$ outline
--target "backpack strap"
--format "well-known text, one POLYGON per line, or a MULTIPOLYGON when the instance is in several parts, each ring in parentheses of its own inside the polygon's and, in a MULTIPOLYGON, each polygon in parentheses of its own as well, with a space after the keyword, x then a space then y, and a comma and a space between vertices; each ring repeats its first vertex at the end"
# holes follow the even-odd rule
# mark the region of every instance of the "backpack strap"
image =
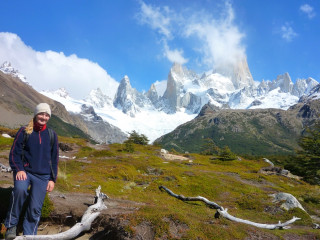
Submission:
POLYGON ((30 136, 30 134, 29 134, 25 131, 25 127, 23 130, 23 137, 22 150, 21 157, 23 165, 24 165, 25 159, 24 155, 25 151, 25 147, 28 140, 30 136))
MULTIPOLYGON (((50 139, 51 153, 53 152, 54 137, 54 133, 53 129, 49 128, 47 128, 48 130, 49 135, 50 139)), ((52 165, 52 160, 50 157, 50 166, 53 179, 55 179, 55 176, 52 165)))
POLYGON ((48 129, 50 140, 51 152, 53 150, 54 138, 54 133, 53 129, 52 129, 48 127, 47 129, 48 129))

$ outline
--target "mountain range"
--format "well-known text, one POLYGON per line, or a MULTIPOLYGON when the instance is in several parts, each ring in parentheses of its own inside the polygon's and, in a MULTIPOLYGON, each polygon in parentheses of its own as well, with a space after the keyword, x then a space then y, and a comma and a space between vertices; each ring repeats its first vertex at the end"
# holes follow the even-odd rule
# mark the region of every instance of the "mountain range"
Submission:
POLYGON ((0 125, 12 128, 17 128, 28 123, 33 116, 34 107, 41 102, 47 102, 51 107, 53 117, 49 122, 49 124, 55 123, 53 127, 59 135, 64 135, 71 132, 73 136, 78 136, 91 139, 97 142, 111 143, 124 141, 126 138, 126 134, 119 129, 102 120, 101 118, 97 116, 92 107, 82 106, 81 114, 77 114, 68 112, 63 104, 48 97, 34 90, 26 81, 25 77, 11 66, 9 63, 4 63, 0 69, 0 125))
MULTIPOLYGON (((71 98, 65 89, 61 88, 55 91, 43 91, 42 94, 63 104, 68 112, 76 116, 81 116, 83 127, 88 134, 99 142, 108 142, 123 141, 127 133, 133 130, 144 134, 152 141, 172 131, 177 127, 195 118, 204 106, 209 106, 229 112, 237 109, 263 111, 257 109, 280 109, 284 111, 298 103, 299 99, 308 95, 319 84, 314 78, 298 79, 293 83, 288 73, 280 74, 276 79, 258 82, 253 79, 245 58, 235 64, 218 68, 202 74, 201 76, 181 65, 176 63, 170 69, 167 80, 161 83, 154 83, 147 92, 140 92, 131 86, 129 77, 125 76, 120 82, 115 96, 108 96, 99 89, 93 89, 86 98, 79 100, 71 98), (101 130, 107 127, 103 124, 109 125, 114 134, 101 130), (104 125, 98 128, 97 123, 104 125), (105 136, 110 135, 113 140, 105 136), (97 127, 100 131, 94 131, 97 127)), ((17 77, 26 84, 26 79, 16 70, 11 67, 9 63, 4 63, 0 68, 2 72, 8 75, 17 77)))

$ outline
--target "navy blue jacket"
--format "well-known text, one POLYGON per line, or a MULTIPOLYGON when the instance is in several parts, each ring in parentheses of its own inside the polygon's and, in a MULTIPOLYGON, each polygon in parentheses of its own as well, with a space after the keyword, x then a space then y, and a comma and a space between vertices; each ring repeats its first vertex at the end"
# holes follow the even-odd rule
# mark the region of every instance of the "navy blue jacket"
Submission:
POLYGON ((59 152, 58 141, 56 133, 54 133, 54 140, 52 149, 51 150, 50 138, 49 133, 47 128, 41 131, 33 131, 30 135, 26 144, 24 152, 24 161, 22 160, 23 136, 25 127, 21 127, 17 133, 9 155, 9 162, 11 167, 14 172, 23 171, 41 175, 51 175, 50 180, 56 182, 58 168, 59 152))

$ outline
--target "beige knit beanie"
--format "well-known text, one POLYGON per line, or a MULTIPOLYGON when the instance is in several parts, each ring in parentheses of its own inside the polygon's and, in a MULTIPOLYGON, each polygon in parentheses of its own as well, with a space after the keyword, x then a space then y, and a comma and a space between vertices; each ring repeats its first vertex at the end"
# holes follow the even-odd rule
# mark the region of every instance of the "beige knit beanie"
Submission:
POLYGON ((42 112, 49 114, 50 118, 51 116, 51 111, 50 106, 46 103, 41 103, 37 105, 34 112, 34 116, 35 116, 40 113, 44 113, 42 112))

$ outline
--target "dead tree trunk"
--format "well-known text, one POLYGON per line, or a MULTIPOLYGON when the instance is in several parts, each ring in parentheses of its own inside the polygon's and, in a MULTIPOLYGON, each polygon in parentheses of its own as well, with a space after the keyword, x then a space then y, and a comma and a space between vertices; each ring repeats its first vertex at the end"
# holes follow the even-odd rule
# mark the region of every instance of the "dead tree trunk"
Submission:
POLYGON ((104 203, 103 200, 109 197, 103 193, 100 192, 101 188, 100 185, 96 190, 96 197, 95 195, 96 202, 95 204, 90 206, 86 211, 82 217, 81 222, 76 224, 70 229, 64 232, 58 234, 48 235, 29 235, 19 236, 14 239, 15 240, 66 240, 73 239, 77 236, 82 232, 90 230, 92 222, 96 219, 102 210, 106 209, 107 208, 104 203))
POLYGON ((243 223, 261 228, 270 229, 286 229, 291 227, 288 225, 300 219, 301 218, 294 217, 290 220, 284 223, 279 222, 278 224, 263 224, 254 222, 247 220, 241 219, 233 216, 228 213, 228 209, 225 209, 221 206, 214 202, 210 201, 209 200, 205 198, 200 196, 196 197, 185 197, 182 195, 177 195, 167 188, 163 186, 159 186, 159 190, 164 190, 170 195, 179 199, 179 200, 186 201, 201 201, 205 203, 211 207, 215 209, 217 209, 218 214, 214 216, 219 216, 220 215, 232 221, 243 223))

